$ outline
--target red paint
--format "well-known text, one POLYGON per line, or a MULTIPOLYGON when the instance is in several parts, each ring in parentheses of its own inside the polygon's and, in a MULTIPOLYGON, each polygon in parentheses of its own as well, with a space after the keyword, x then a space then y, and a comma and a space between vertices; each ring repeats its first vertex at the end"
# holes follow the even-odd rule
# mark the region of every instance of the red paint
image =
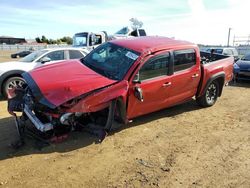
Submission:
POLYGON ((85 98, 80 101, 70 109, 66 111, 69 112, 93 112, 98 111, 105 108, 106 107, 108 107, 110 101, 119 97, 121 97, 124 103, 125 101, 126 103, 126 98, 128 90, 128 82, 124 80, 120 82, 93 94, 85 98))
POLYGON ((194 45, 191 43, 186 41, 174 40, 169 38, 163 37, 154 37, 146 36, 144 37, 138 37, 126 39, 113 40, 112 43, 128 48, 141 53, 147 51, 156 51, 165 49, 178 48, 178 46, 194 45))
POLYGON ((97 73, 85 66, 78 60, 72 60, 68 61, 62 62, 58 64, 53 64, 41 67, 30 72, 32 77, 38 86, 44 97, 50 102, 56 106, 58 106, 64 103, 69 100, 74 98, 82 94, 114 83, 115 81, 107 78, 97 73))
POLYGON ((203 72, 204 76, 203 74, 202 86, 201 89, 197 95, 198 96, 200 96, 203 92, 205 88, 207 81, 214 75, 218 73, 224 73, 225 75, 225 84, 232 80, 233 76, 233 66, 234 58, 232 57, 228 57, 228 58, 217 61, 214 63, 213 63, 202 65, 204 70, 203 72))
POLYGON ((188 42, 182 41, 177 41, 172 39, 161 37, 141 37, 137 38, 111 41, 118 45, 140 52, 141 56, 137 60, 130 69, 123 80, 117 83, 114 81, 100 75, 83 65, 78 61, 66 61, 63 63, 50 65, 31 71, 31 75, 39 87, 42 93, 48 101, 58 106, 76 97, 101 87, 108 86, 101 90, 95 92, 82 99, 75 104, 67 108, 62 108, 67 112, 94 112, 108 107, 110 101, 121 98, 126 107, 128 119, 152 112, 178 104, 191 99, 195 96, 200 96, 204 91, 206 85, 210 78, 214 75, 221 73, 225 74, 225 84, 232 79, 233 63, 233 58, 229 57, 215 62, 204 65, 200 65, 200 54, 197 46, 188 42), (170 52, 181 49, 191 49, 195 50, 197 55, 196 60, 196 65, 183 71, 180 71, 169 76, 164 76, 142 82, 141 84, 132 82, 133 77, 142 66, 148 59, 164 52, 170 52), (143 91, 144 100, 142 103, 134 96, 134 87, 140 87, 143 91), (165 87, 162 86, 171 82, 171 85, 165 87))

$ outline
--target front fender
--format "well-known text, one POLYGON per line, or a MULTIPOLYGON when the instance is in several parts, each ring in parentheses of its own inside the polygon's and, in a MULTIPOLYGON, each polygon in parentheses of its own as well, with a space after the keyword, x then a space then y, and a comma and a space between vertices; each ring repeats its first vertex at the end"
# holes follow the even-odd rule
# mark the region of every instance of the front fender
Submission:
POLYGON ((67 112, 85 112, 83 113, 91 112, 95 112, 103 109, 109 106, 110 102, 115 99, 122 98, 123 103, 126 104, 126 98, 128 90, 128 82, 125 80, 122 81, 117 83, 102 90, 92 94, 81 100, 76 104, 74 106, 67 110, 67 112))

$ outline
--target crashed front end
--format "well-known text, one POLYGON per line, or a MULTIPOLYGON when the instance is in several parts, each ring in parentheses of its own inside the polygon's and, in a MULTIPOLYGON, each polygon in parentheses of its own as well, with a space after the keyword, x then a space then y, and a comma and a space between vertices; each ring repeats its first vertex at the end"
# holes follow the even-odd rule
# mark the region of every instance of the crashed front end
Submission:
POLYGON ((71 131, 77 130, 86 131, 95 135, 98 136, 98 141, 102 141, 110 130, 111 130, 114 119, 119 119, 122 123, 126 122, 125 112, 126 96, 128 88, 128 83, 125 81, 118 82, 84 93, 57 106, 52 103, 43 95, 34 81, 27 72, 23 76, 28 84, 23 89, 18 88, 13 91, 15 93, 15 97, 8 100, 8 112, 16 117, 16 124, 20 137, 23 142, 27 129, 31 124, 27 122, 31 122, 32 128, 32 135, 41 140, 49 140, 57 141, 67 137, 66 135, 71 131), (21 116, 18 117, 15 112, 21 112, 21 116), (119 110, 115 109, 119 102, 119 110))

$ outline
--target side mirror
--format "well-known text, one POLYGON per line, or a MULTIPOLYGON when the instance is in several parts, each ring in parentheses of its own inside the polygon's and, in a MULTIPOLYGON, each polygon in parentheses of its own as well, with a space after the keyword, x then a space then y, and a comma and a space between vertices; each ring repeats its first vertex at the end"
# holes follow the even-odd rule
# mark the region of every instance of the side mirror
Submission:
POLYGON ((50 62, 52 60, 48 57, 44 57, 39 61, 43 64, 47 62, 50 62))
POLYGON ((94 46, 96 42, 96 38, 95 34, 91 34, 90 36, 91 46, 94 46))
POLYGON ((139 87, 135 87, 134 90, 134 94, 137 99, 141 102, 145 101, 144 100, 143 96, 143 92, 141 88, 139 87))
POLYGON ((135 83, 139 83, 140 84, 141 83, 139 75, 139 71, 134 77, 132 82, 135 83))

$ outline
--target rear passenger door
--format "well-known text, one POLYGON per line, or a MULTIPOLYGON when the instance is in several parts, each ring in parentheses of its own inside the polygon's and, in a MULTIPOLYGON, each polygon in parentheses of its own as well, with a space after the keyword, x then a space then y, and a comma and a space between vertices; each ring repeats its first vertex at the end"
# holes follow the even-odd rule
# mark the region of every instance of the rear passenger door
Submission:
POLYGON ((173 66, 172 85, 171 90, 169 94, 169 101, 171 106, 184 101, 192 98, 196 93, 199 83, 201 75, 200 74, 200 64, 198 63, 199 59, 195 58, 197 57, 196 52, 194 49, 185 49, 181 50, 177 50, 173 51, 173 57, 174 61, 173 66))

